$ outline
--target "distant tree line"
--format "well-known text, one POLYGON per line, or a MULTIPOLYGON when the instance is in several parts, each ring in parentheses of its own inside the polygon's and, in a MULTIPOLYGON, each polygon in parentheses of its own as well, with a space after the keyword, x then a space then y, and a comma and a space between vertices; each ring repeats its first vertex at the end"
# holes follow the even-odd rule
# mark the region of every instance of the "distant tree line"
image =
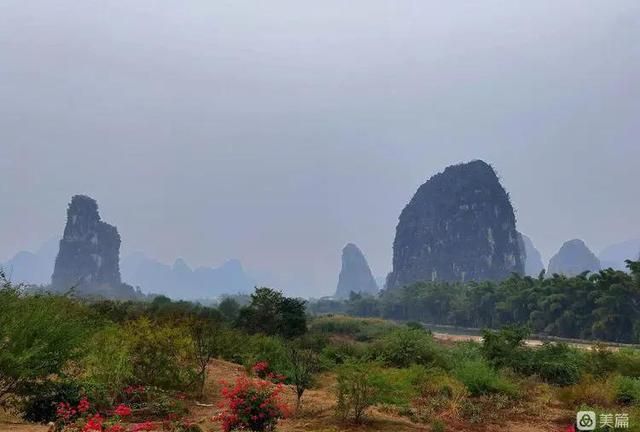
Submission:
POLYGON ((383 291, 377 298, 353 293, 346 301, 320 300, 309 305, 309 310, 314 314, 331 313, 345 313, 350 315, 366 317, 382 317, 388 319, 477 328, 500 328, 507 325, 526 325, 535 333, 571 338, 602 340, 630 343, 640 343, 640 262, 626 261, 630 273, 609 269, 592 274, 584 273, 573 278, 555 274, 551 277, 534 277, 514 275, 502 282, 472 282, 464 283, 420 282, 399 289, 383 291))

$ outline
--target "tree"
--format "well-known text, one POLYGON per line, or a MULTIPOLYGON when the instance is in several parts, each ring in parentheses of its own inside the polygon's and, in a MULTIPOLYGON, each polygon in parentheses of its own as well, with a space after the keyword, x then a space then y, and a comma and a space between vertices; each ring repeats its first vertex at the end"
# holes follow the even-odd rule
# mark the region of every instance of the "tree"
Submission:
POLYGON ((291 369, 289 376, 296 389, 296 410, 300 409, 303 393, 312 385, 314 374, 319 370, 319 360, 317 355, 312 351, 308 349, 303 349, 291 346, 289 349, 289 359, 291 363, 291 369))
POLYGON ((207 320, 196 320, 191 323, 190 327, 194 348, 194 353, 198 367, 198 377, 200 381, 200 392, 202 396, 206 382, 208 364, 218 353, 219 349, 217 342, 216 334, 219 330, 218 325, 211 321, 207 320))
POLYGON ((233 322, 238 318, 240 307, 239 303, 231 297, 225 297, 218 306, 218 309, 224 319, 229 322, 233 322))
POLYGON ((285 297, 282 293, 265 287, 255 289, 257 290, 251 295, 251 304, 240 309, 237 321, 239 327, 252 334, 259 333, 270 335, 279 335, 289 339, 306 333, 306 325, 305 300, 285 297))

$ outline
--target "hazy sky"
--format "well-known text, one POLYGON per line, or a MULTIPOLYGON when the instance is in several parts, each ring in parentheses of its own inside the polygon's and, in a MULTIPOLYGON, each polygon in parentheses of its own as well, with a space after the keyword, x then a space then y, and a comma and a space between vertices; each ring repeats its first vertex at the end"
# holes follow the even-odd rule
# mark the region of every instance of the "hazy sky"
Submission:
POLYGON ((335 288, 343 244, 353 241, 360 246, 377 276, 390 271, 393 238, 398 215, 420 184, 449 164, 479 158, 494 164, 517 209, 518 229, 529 235, 547 260, 568 238, 581 237, 596 251, 611 243, 640 236, 639 164, 640 156, 640 3, 636 0, 433 1, 324 0, 320 1, 136 1, 0 0, 0 261, 23 249, 34 249, 63 230, 67 204, 72 194, 83 193, 98 199, 103 219, 117 226, 123 239, 123 253, 141 251, 168 263, 181 256, 193 265, 218 265, 229 258, 239 258, 247 268, 268 270, 298 283, 291 293, 330 294, 335 288))

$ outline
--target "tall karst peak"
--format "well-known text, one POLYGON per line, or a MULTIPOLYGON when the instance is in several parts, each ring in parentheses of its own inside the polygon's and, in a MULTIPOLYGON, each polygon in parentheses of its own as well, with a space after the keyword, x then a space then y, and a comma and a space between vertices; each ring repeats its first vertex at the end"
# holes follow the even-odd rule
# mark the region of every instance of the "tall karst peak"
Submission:
POLYGON ((548 270, 548 275, 559 274, 567 276, 576 276, 586 271, 595 272, 600 270, 601 264, 599 260, 591 250, 586 245, 581 239, 574 239, 566 242, 562 245, 560 249, 551 259, 549 263, 548 270))
POLYGON ((420 281, 445 281, 500 280, 514 273, 524 273, 524 253, 521 249, 521 240, 516 228, 516 219, 508 194, 502 186, 493 168, 484 161, 475 160, 447 167, 444 171, 433 176, 420 187, 400 215, 393 247, 393 269, 387 279, 386 288, 391 289, 420 281))
POLYGON ((339 298, 348 298, 351 292, 358 293, 364 293, 374 295, 378 292, 378 288, 369 266, 364 255, 358 247, 352 243, 347 243, 342 250, 342 264, 335 295, 339 298))
POLYGON ((55 261, 54 271, 52 277, 52 286, 54 290, 65 291, 73 287, 83 294, 91 294, 99 291, 108 292, 120 289, 122 284, 119 268, 119 250, 121 241, 116 227, 101 221, 97 203, 94 199, 84 195, 77 195, 72 198, 67 210, 67 219, 63 237, 60 241, 59 251, 55 261))

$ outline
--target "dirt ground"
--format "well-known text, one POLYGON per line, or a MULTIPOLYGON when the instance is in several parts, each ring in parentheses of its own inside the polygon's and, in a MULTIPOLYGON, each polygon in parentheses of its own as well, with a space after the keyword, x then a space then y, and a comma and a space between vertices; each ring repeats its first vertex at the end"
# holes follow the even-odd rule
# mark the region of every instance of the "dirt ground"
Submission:
MULTIPOLYGON (((414 423, 405 417, 391 414, 378 409, 371 410, 364 425, 352 425, 343 423, 334 416, 335 398, 333 391, 335 380, 331 375, 323 375, 318 380, 318 387, 305 392, 302 410, 292 417, 279 423, 278 432, 339 432, 343 431, 354 432, 366 431, 387 432, 408 432, 431 431, 430 425, 414 423)), ((540 412, 531 414, 518 413, 500 423, 468 424, 460 422, 447 422, 446 431, 467 432, 500 432, 504 431, 523 432, 556 432, 565 430, 574 413, 555 406, 545 406, 540 412)), ((210 365, 204 396, 201 400, 191 402, 189 418, 198 424, 204 431, 217 432, 221 430, 219 425, 210 419, 218 412, 219 394, 222 380, 231 381, 244 373, 244 369, 239 365, 215 359, 210 365)), ((0 432, 47 432, 47 426, 24 423, 9 416, 0 416, 0 432)), ((295 399, 294 390, 290 389, 285 396, 293 407, 295 399)))

